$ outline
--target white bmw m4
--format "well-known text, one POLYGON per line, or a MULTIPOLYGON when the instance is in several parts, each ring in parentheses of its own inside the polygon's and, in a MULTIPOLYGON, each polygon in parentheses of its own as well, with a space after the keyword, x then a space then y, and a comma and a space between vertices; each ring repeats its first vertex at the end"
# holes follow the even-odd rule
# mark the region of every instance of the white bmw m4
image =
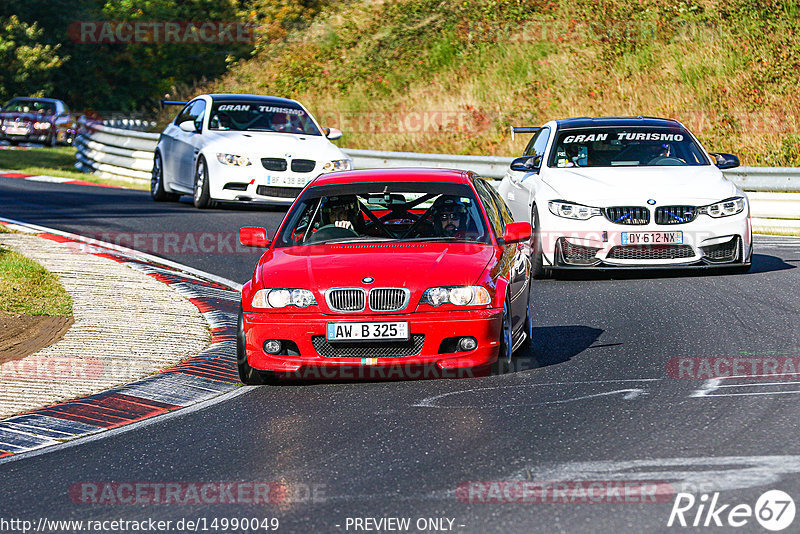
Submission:
POLYGON ((675 120, 638 117, 602 117, 598 118, 576 118, 552 121, 539 128, 516 128, 515 132, 534 133, 522 157, 515 159, 498 189, 517 220, 530 221, 532 225, 532 271, 540 279, 557 269, 727 267, 743 272, 749 269, 752 255, 752 234, 748 198, 742 190, 724 176, 720 170, 739 166, 738 157, 729 154, 708 153, 691 132, 675 120))
POLYGON ((294 100, 267 96, 239 94, 210 94, 199 96, 188 102, 164 102, 183 106, 177 116, 162 132, 155 151, 151 183, 151 196, 155 201, 177 200, 181 194, 193 195, 194 206, 201 208, 211 207, 218 202, 235 202, 273 204, 291 204, 305 185, 320 174, 352 169, 352 159, 329 141, 343 135, 339 130, 322 128, 306 108, 294 100))

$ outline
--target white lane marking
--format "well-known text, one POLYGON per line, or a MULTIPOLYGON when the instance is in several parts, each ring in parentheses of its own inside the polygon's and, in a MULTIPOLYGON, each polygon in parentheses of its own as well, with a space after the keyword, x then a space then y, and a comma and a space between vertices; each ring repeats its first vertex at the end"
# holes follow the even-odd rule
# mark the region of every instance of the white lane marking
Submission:
POLYGON ((125 247, 84 237, 80 235, 34 224, 7 218, 0 216, 0 221, 16 225, 21 230, 28 229, 34 232, 46 232, 89 244, 109 251, 123 253, 135 259, 140 259, 174 268, 207 280, 219 283, 231 287, 237 291, 241 292, 242 284, 223 277, 202 271, 180 263, 125 247))
POLYGON ((75 180, 72 179, 52 176, 44 175, 36 175, 34 176, 29 176, 23 179, 30 181, 41 182, 56 183, 67 183, 75 180))
POLYGON ((179 409, 110 430, 102 429, 95 432, 69 441, 30 451, 20 453, 0 459, 0 465, 45 454, 88 443, 145 427, 157 423, 165 422, 174 418, 185 416, 212 406, 232 399, 249 392, 259 386, 242 386, 235 390, 185 408, 179 409))
MULTIPOLYGON (((626 379, 608 380, 565 382, 558 382, 527 384, 509 385, 493 387, 472 388, 444 393, 438 395, 427 397, 415 404, 411 405, 412 407, 435 408, 450 408, 454 405, 439 405, 438 401, 443 398, 455 395, 476 393, 482 391, 493 391, 505 389, 536 388, 546 386, 564 386, 582 384, 601 384, 627 382, 650 382, 664 380, 659 378, 652 379, 626 379)), ((503 404, 497 406, 522 406, 544 404, 557 404, 575 401, 584 399, 621 393, 627 393, 623 398, 627 400, 631 400, 645 393, 643 389, 635 388, 633 389, 624 389, 561 400, 536 403, 522 404, 503 404)), ((459 407, 466 407, 470 405, 456 405, 459 407)), ((485 402, 480 406, 486 406, 485 402)))
POLYGON ((690 393, 690 397, 705 397, 710 395, 714 391, 718 390, 721 383, 721 379, 715 378, 711 379, 705 380, 702 386, 691 394, 690 393))
POLYGON ((792 390, 790 391, 782 391, 762 392, 740 393, 719 393, 711 395, 707 395, 707 397, 721 397, 744 396, 758 396, 771 395, 794 394, 800 394, 800 390, 792 390))
POLYGON ((787 381, 783 382, 760 382, 741 384, 734 384, 724 385, 718 386, 721 388, 731 388, 746 387, 769 386, 774 386, 790 384, 800 384, 800 381, 787 381))
MULTIPOLYGON (((613 481, 628 482, 632 481, 665 482, 672 486, 674 493, 687 492, 695 494, 738 490, 756 487, 773 487, 788 476, 800 475, 800 456, 725 456, 717 457, 663 458, 624 461, 605 460, 586 462, 571 462, 558 464, 537 462, 511 473, 481 474, 484 481, 538 481, 559 482, 613 481)), ((408 502, 453 501, 456 497, 458 484, 467 481, 455 479, 449 486, 445 481, 440 488, 422 494, 410 493, 403 494, 382 492, 363 494, 338 494, 333 491, 326 491, 325 497, 328 502, 363 502, 390 497, 398 502, 408 502)))
POLYGON ((768 374, 763 374, 759 375, 739 375, 705 380, 702 386, 691 394, 690 397, 698 398, 719 397, 746 396, 774 395, 791 394, 800 394, 800 390, 774 391, 769 391, 738 393, 728 393, 716 392, 724 388, 741 388, 764 387, 779 386, 796 384, 800 384, 800 381, 789 380, 782 382, 761 382, 739 383, 732 384, 724 383, 725 380, 742 379, 751 380, 754 378, 771 378, 784 375, 768 374))
POLYGON ((734 490, 776 484, 786 475, 800 474, 800 456, 735 456, 651 459, 644 460, 575 462, 545 466, 536 464, 517 471, 511 478, 523 480, 660 480, 671 483, 676 491, 701 492, 734 490))

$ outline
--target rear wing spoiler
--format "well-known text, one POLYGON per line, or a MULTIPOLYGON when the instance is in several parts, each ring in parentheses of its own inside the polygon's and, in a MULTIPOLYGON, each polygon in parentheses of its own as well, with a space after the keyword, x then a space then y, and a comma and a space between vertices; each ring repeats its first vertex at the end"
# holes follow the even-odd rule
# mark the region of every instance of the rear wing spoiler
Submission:
POLYGON ((160 103, 162 110, 165 106, 170 105, 178 105, 182 106, 186 105, 189 101, 181 101, 163 100, 164 99, 160 100, 160 103))
POLYGON ((511 126, 511 136, 512 142, 515 138, 515 133, 536 133, 540 131, 542 127, 517 127, 511 126))

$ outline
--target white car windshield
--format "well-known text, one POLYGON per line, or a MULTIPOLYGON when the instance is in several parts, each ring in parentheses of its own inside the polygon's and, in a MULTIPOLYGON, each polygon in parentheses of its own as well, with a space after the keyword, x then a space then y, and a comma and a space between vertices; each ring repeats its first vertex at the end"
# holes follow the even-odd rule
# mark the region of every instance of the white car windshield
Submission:
POLYGON ((1 110, 4 111, 13 112, 36 113, 50 115, 55 114, 55 104, 48 101, 21 99, 13 99, 1 110))
POLYGON ((320 136, 321 133, 307 112, 301 108, 268 101, 216 101, 212 104, 209 125, 209 130, 236 131, 263 131, 320 136))
POLYGON ((710 165, 703 151, 685 130, 681 128, 615 127, 610 128, 595 127, 589 128, 567 129, 559 131, 548 163, 549 167, 605 167, 710 165))

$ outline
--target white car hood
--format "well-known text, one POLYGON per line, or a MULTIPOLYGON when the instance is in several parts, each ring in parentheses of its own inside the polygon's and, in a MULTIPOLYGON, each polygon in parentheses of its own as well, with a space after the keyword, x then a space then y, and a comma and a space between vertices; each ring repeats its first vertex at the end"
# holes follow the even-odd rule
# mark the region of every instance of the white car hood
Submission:
POLYGON ((207 146, 216 150, 242 155, 252 155, 260 157, 281 157, 304 158, 317 160, 350 159, 324 136, 301 135, 272 132, 247 132, 219 131, 209 130, 206 135, 207 146))
POLYGON ((564 200, 592 205, 604 205, 626 203, 641 205, 649 199, 655 199, 660 205, 677 203, 700 204, 718 201, 737 195, 737 187, 726 179, 715 166, 658 166, 656 167, 618 167, 555 169, 547 168, 547 174, 541 179, 556 192, 560 199, 564 200))

